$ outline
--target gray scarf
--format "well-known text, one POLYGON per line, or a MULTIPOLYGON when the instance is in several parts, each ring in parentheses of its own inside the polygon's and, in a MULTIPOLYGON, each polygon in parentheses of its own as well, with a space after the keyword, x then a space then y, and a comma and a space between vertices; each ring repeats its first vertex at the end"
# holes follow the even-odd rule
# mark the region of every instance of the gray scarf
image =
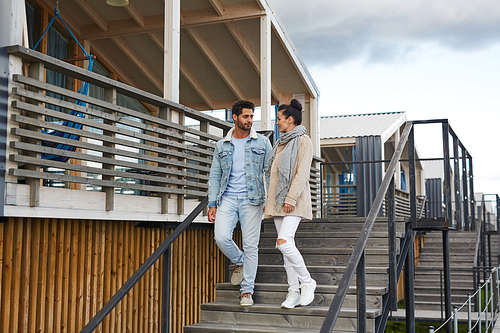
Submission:
POLYGON ((271 167, 274 161, 276 155, 277 147, 282 144, 287 144, 283 150, 277 165, 278 179, 275 200, 275 207, 276 211, 280 211, 283 205, 289 190, 293 171, 298 153, 300 137, 306 133, 306 128, 301 125, 297 125, 292 131, 280 134, 280 137, 275 144, 270 154, 265 172, 266 172, 266 179, 270 180, 271 167))

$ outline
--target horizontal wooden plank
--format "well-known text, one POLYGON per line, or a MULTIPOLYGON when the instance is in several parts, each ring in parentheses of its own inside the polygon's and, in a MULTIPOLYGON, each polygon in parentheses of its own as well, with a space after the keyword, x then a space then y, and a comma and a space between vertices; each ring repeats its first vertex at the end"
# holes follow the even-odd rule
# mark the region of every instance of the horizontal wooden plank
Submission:
POLYGON ((49 141, 50 142, 58 143, 76 147, 100 152, 110 154, 152 162, 166 164, 173 166, 187 168, 197 170, 204 172, 209 172, 211 168, 195 164, 175 160, 162 158, 151 155, 137 153, 122 149, 113 148, 81 141, 79 140, 74 140, 51 135, 18 128, 12 128, 12 134, 27 138, 49 141))
MULTIPOLYGON (((44 64, 45 68, 58 72, 103 88, 115 88, 117 92, 126 96, 160 107, 169 107, 184 114, 189 117, 201 121, 208 121, 214 126, 228 130, 234 126, 224 121, 174 102, 165 99, 161 97, 133 87, 117 81, 65 62, 36 51, 17 45, 8 47, 7 52, 22 59, 27 62, 39 62, 44 64)), ((17 79, 18 75, 14 75, 13 81, 17 79)))
MULTIPOLYGON (((179 158, 183 158, 203 163, 211 164, 211 159, 196 156, 192 154, 179 152, 174 150, 168 149, 162 147, 145 144, 128 140, 124 140, 111 136, 105 136, 101 134, 78 129, 29 117, 13 114, 11 119, 19 123, 52 130, 55 130, 79 136, 104 142, 106 143, 117 144, 128 147, 140 149, 154 153, 163 154, 179 158)), ((206 151, 212 155, 213 151, 206 151)))
MULTIPOLYGON (((10 145, 12 149, 24 150, 61 156, 82 160, 90 161, 104 164, 127 167, 129 168, 148 171, 197 179, 208 181, 208 175, 197 174, 174 169, 138 163, 134 163, 126 161, 96 156, 57 149, 21 142, 11 142, 10 145)), ((40 165, 43 165, 43 159, 40 165)))
POLYGON ((206 149, 198 148, 194 146, 180 143, 171 140, 165 139, 134 131, 94 121, 65 113, 52 110, 44 107, 18 101, 12 101, 12 107, 46 116, 54 117, 58 119, 65 120, 110 132, 150 142, 154 142, 160 145, 163 145, 185 150, 190 150, 204 154, 210 155, 210 152, 206 149))
POLYGON ((50 180, 56 181, 77 183, 93 185, 106 187, 123 188, 133 190, 147 191, 152 192, 167 193, 189 195, 203 197, 207 195, 207 193, 203 191, 184 190, 174 187, 168 187, 134 184, 127 183, 123 182, 103 180, 66 175, 21 169, 9 169, 9 173, 11 176, 50 180))
MULTIPOLYGON (((14 87, 13 94, 31 99, 38 102, 46 103, 63 108, 76 111, 85 114, 119 123, 142 130, 156 133, 160 133, 173 138, 189 141, 202 146, 211 147, 214 145, 206 140, 219 141, 219 137, 185 126, 173 123, 166 120, 106 102, 99 106, 111 111, 111 112, 104 112, 87 106, 83 106, 70 102, 38 93, 14 87), (111 113, 112 112, 124 114, 158 125, 153 126, 118 115, 111 113), (205 140, 196 139, 195 135, 207 139, 205 140), (185 135, 178 132, 187 132, 192 135, 185 135), (157 127, 160 125, 168 129, 157 127), (175 132, 171 130, 173 128, 175 132)), ((53 86, 53 92, 62 95, 67 91, 71 94, 73 98, 93 104, 84 100, 85 96, 60 87, 53 86)), ((40 83, 40 81, 30 79, 31 81, 40 83)), ((92 100, 99 101, 97 98, 92 100)))
POLYGON ((50 167, 87 173, 101 174, 116 177, 122 177, 155 182, 167 184, 189 186, 195 186, 204 189, 208 189, 208 184, 199 182, 189 181, 174 178, 150 175, 128 172, 97 168, 82 165, 42 159, 23 155, 17 155, 13 154, 8 157, 13 162, 37 165, 42 165, 46 167, 50 167))

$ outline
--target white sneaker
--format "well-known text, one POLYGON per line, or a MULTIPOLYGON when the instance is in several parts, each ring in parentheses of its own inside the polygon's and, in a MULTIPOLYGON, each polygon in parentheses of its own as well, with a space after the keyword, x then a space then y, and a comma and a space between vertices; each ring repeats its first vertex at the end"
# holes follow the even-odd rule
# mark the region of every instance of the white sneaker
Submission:
POLYGON ((244 307, 247 306, 251 306, 255 303, 254 302, 252 298, 252 294, 248 292, 246 293, 241 294, 240 298, 240 306, 244 307))
POLYGON ((298 291, 289 291, 285 300, 281 305, 281 308, 292 309, 300 304, 300 295, 298 291))
POLYGON ((300 287, 301 291, 300 301, 300 305, 303 306, 309 305, 314 299, 314 292, 316 288, 317 284, 315 280, 311 278, 311 282, 306 284, 302 284, 300 287))
POLYGON ((241 265, 236 265, 234 269, 231 277, 231 281, 232 285, 238 285, 242 282, 243 278, 243 266, 241 265))

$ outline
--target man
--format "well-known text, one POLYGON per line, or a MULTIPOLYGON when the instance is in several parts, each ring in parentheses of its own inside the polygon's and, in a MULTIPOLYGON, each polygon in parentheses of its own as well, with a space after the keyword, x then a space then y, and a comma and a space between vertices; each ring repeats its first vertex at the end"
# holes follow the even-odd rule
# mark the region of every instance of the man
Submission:
POLYGON ((232 115, 235 125, 224 138, 217 142, 215 150, 209 178, 209 205, 208 220, 215 223, 214 233, 216 242, 221 251, 236 265, 230 280, 233 285, 240 285, 240 306, 253 306, 252 297, 258 262, 258 246, 260 235, 262 216, 262 207, 265 201, 264 168, 272 148, 268 139, 258 133, 252 128, 255 105, 251 102, 242 100, 235 103, 232 107, 232 115), (233 231, 239 219, 241 228, 243 245, 243 251, 240 250, 233 240, 233 231))

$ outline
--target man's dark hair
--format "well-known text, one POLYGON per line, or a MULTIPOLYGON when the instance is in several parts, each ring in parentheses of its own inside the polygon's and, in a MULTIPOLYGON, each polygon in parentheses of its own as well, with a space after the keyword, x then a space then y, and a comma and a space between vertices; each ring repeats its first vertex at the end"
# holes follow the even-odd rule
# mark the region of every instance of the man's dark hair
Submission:
POLYGON ((232 107, 232 114, 233 114, 238 116, 242 114, 242 110, 245 108, 252 109, 252 111, 255 111, 255 106, 252 102, 244 100, 240 100, 236 102, 235 102, 232 107))

